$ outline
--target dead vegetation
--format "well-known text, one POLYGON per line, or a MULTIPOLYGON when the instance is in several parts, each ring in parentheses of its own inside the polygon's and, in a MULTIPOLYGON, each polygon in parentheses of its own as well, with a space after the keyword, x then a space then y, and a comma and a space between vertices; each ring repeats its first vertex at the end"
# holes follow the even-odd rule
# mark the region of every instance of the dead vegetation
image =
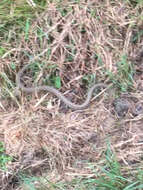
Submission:
MULTIPOLYGON (((131 90, 127 85, 128 94, 128 102, 135 107, 137 103, 141 105, 141 111, 143 102, 142 93, 142 70, 140 69, 142 62, 142 51, 139 52, 143 44, 141 32, 143 24, 142 21, 143 10, 141 6, 121 1, 97 1, 80 1, 80 4, 66 1, 58 4, 47 1, 42 13, 35 13, 35 18, 27 20, 24 32, 17 33, 17 24, 10 28, 7 35, 12 34, 8 41, 2 40, 1 45, 5 50, 0 60, 1 97, 0 98, 0 141, 4 142, 6 153, 16 159, 7 166, 11 172, 7 174, 7 187, 12 175, 18 171, 23 170, 29 170, 37 175, 44 175, 47 170, 51 171, 51 180, 54 180, 55 174, 60 173, 60 179, 64 178, 69 180, 68 177, 78 173, 80 175, 92 175, 84 161, 94 163, 96 167, 104 164, 104 154, 107 144, 107 139, 110 140, 112 149, 116 154, 118 161, 126 167, 134 169, 135 165, 142 162, 143 148, 142 140, 143 134, 143 125, 142 127, 143 111, 135 116, 129 107, 123 118, 119 118, 112 104, 116 96, 120 94, 117 82, 122 86, 125 80, 119 80, 115 82, 115 78, 118 72, 117 64, 125 54, 127 58, 127 64, 133 65, 134 71, 134 77, 131 90), (114 89, 109 90, 93 101, 87 109, 81 112, 74 112, 68 109, 58 100, 53 95, 41 93, 28 95, 23 92, 20 97, 15 97, 14 93, 15 85, 15 77, 18 70, 29 61, 33 62, 39 66, 32 68, 23 79, 26 85, 30 85, 34 82, 41 84, 48 84, 47 80, 52 76, 59 76, 62 84, 60 90, 74 102, 79 103, 83 102, 83 98, 92 82, 104 82, 108 84, 115 83, 114 89), (113 73, 114 77, 111 79, 108 73, 113 73)), ((4 37, 2 32, 1 40, 4 37)))

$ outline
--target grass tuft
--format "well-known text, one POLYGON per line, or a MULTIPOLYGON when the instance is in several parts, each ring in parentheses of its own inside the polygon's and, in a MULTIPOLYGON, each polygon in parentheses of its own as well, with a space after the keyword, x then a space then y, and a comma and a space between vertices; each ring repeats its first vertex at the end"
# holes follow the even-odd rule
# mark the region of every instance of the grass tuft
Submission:
POLYGON ((126 92, 128 90, 133 89, 133 82, 134 82, 133 78, 134 74, 134 70, 132 64, 131 64, 127 61, 127 57, 126 56, 122 56, 121 61, 117 63, 117 73, 115 74, 111 73, 113 72, 107 71, 107 76, 108 74, 109 78, 121 92, 126 92))

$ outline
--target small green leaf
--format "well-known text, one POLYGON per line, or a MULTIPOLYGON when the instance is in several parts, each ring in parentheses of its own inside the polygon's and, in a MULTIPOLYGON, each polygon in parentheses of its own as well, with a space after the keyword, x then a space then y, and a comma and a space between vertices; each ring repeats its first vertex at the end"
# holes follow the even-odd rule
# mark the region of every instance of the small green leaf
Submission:
POLYGON ((5 54, 6 50, 5 48, 1 47, 0 48, 0 56, 3 56, 5 54))
POLYGON ((29 32, 30 25, 30 21, 29 17, 26 21, 25 30, 25 39, 28 40, 29 32))
POLYGON ((13 70, 15 70, 16 69, 16 65, 13 63, 10 64, 10 65, 13 70))
POLYGON ((5 151, 3 142, 0 142, 0 153, 3 153, 5 151))
POLYGON ((61 88, 61 78, 58 76, 57 75, 54 79, 54 84, 56 88, 61 88))

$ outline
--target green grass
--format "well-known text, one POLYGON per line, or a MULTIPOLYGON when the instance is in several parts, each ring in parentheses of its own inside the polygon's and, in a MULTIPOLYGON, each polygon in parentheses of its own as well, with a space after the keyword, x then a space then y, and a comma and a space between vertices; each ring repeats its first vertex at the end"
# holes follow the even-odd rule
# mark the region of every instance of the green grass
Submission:
POLYGON ((7 168, 6 169, 6 164, 10 161, 12 161, 12 157, 10 157, 10 156, 5 154, 5 150, 3 142, 0 142, 0 167, 2 170, 6 170, 7 168))
POLYGON ((70 182, 61 182, 53 183, 47 178, 49 177, 45 178, 30 177, 23 175, 19 176, 24 186, 26 186, 28 190, 46 190, 47 188, 50 190, 65 190, 69 189, 78 190, 142 190, 143 188, 143 171, 141 170, 136 169, 137 172, 134 173, 132 170, 128 169, 125 170, 129 172, 127 174, 123 174, 122 170, 124 170, 124 169, 117 160, 115 155, 112 151, 109 143, 107 143, 107 149, 104 154, 104 158, 102 159, 105 159, 104 164, 101 166, 97 166, 93 163, 88 163, 88 167, 91 171, 93 177, 76 177, 70 182), (36 182, 40 183, 39 184, 39 188, 36 188, 34 184, 36 182))
MULTIPOLYGON (((18 3, 18 1, 19 0, 15 1, 16 2, 14 5, 13 1, 9 0, 1 0, 0 7, 0 37, 3 37, 3 39, 5 42, 9 42, 13 39, 12 35, 16 37, 18 39, 23 31, 25 33, 25 37, 27 40, 28 36, 28 33, 30 25, 30 19, 32 19, 36 18, 35 14, 36 12, 39 13, 43 11, 44 8, 45 10, 46 1, 44 0, 38 1, 34 1, 36 5, 36 7, 34 8, 28 4, 26 0, 25 1, 21 1, 18 3), (16 31, 15 35, 13 35, 13 31, 16 31)), ((2 48, 4 47, 0 47, 0 53, 1 55, 2 48)))
POLYGON ((113 72, 107 71, 106 70, 106 74, 110 77, 109 78, 112 82, 119 90, 119 91, 123 92, 127 92, 125 91, 132 89, 133 83, 133 79, 134 71, 133 67, 128 61, 126 56, 122 56, 120 61, 117 64, 117 73, 115 74, 111 73, 113 72))
POLYGON ((143 1, 141 0, 125 0, 125 1, 133 6, 142 6, 143 5, 143 1))

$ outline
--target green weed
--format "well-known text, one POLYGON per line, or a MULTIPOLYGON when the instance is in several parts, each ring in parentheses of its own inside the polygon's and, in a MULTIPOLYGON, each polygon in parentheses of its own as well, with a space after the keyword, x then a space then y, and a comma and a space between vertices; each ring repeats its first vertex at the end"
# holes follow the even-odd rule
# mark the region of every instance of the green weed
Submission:
MULTIPOLYGON (((0 55, 2 55, 6 52, 2 51, 3 50, 6 43, 10 43, 16 40, 17 38, 17 42, 20 37, 22 32, 25 32, 25 37, 27 40, 28 36, 28 19, 33 18, 35 17, 34 12, 35 14, 35 10, 26 3, 26 1, 24 1, 16 5, 13 3, 17 1, 2 0, 0 4, 0 36, 2 40, 1 41, 1 46, 0 55)), ((12 45, 10 44, 6 47, 10 47, 12 45)))
MULTIPOLYGON (((16 31, 16 38, 18 38, 22 32, 25 32, 25 39, 28 40, 28 34, 30 26, 30 19, 34 19, 36 16, 35 17, 35 12, 39 12, 42 11, 45 6, 46 2, 45 0, 39 1, 38 0, 34 2, 36 6, 34 8, 27 3, 27 1, 20 1, 22 2, 17 1, 5 0, 1 0, 0 7, 0 36, 4 38, 3 39, 8 41, 8 42, 13 39, 12 36, 11 36, 14 30, 16 31)), ((13 36, 15 36, 14 34, 13 36)))
MULTIPOLYGON (((17 99, 13 93, 14 89, 15 89, 15 85, 9 77, 5 72, 0 72, 0 78, 2 86, 1 91, 1 97, 3 97, 5 99, 9 97, 15 101, 18 106, 20 106, 20 105, 17 99)), ((9 65, 13 68, 11 69, 14 69, 15 65, 16 64, 13 64, 9 65)))
POLYGON ((138 6, 143 5, 143 1, 141 0, 124 0, 128 3, 129 3, 134 6, 138 6))
POLYGON ((122 167, 118 161, 117 160, 115 155, 111 149, 110 143, 107 143, 107 150, 106 150, 104 155, 105 157, 105 161, 103 166, 99 166, 98 169, 98 174, 93 163, 90 163, 88 167, 94 175, 94 177, 85 178, 79 177, 74 178, 71 182, 62 182, 60 181, 56 183, 53 183, 47 178, 21 177, 22 181, 30 188, 28 190, 44 190, 48 187, 49 190, 65 190, 71 188, 69 189, 84 190, 142 190, 143 186, 143 174, 142 170, 139 170, 137 175, 133 176, 134 175, 124 177, 122 173, 122 167), (39 186, 40 185, 38 189, 33 185, 35 181, 39 182, 39 186))
POLYGON ((88 85, 90 88, 95 82, 96 78, 96 74, 88 74, 90 75, 83 76, 82 80, 83 84, 88 85))
POLYGON ((22 187, 23 185, 25 189, 30 190, 36 190, 34 183, 38 181, 40 179, 36 177, 29 177, 31 176, 27 177, 27 176, 23 174, 19 174, 19 181, 22 183, 22 187))
MULTIPOLYGON (((15 88, 15 86, 14 82, 12 82, 8 75, 4 72, 0 72, 0 77, 2 89, 1 87, 1 97, 4 99, 9 98, 9 97, 15 101, 18 106, 20 106, 19 102, 18 101, 13 92, 15 88)), ((11 64, 11 67, 13 67, 12 70, 14 67, 15 65, 13 64, 11 64)))
POLYGON ((94 168, 93 164, 89 165, 89 167, 95 175, 95 178, 84 179, 82 180, 82 184, 84 184, 84 188, 82 189, 86 189, 93 190, 91 189, 100 190, 141 190, 143 187, 142 173, 139 173, 140 178, 135 177, 135 179, 131 179, 131 176, 127 177, 124 177, 121 170, 121 166, 117 160, 111 149, 111 147, 109 143, 108 142, 107 149, 105 152, 105 155, 106 161, 103 167, 100 166, 99 169, 98 174, 94 168))
POLYGON ((137 43, 139 39, 140 40, 143 36, 143 30, 139 30, 141 31, 136 32, 133 36, 131 40, 133 43, 137 43))
POLYGON ((50 79, 54 86, 54 87, 59 88, 61 88, 61 78, 58 76, 51 76, 50 79))
POLYGON ((0 47, 0 54, 1 58, 6 52, 6 49, 4 47, 0 47))
POLYGON ((113 72, 107 71, 106 70, 106 74, 110 77, 109 78, 121 92, 126 92, 127 90, 132 88, 133 82, 133 78, 134 70, 131 64, 127 61, 127 57, 126 56, 122 56, 121 59, 121 61, 117 63, 117 73, 115 74, 111 73, 113 72))
POLYGON ((4 170, 6 170, 6 164, 10 161, 12 161, 12 157, 9 156, 5 154, 5 150, 3 142, 0 142, 0 168, 4 170))
POLYGON ((29 34, 30 24, 30 20, 31 19, 27 18, 25 26, 25 40, 28 40, 29 34))
POLYGON ((56 73, 57 66, 54 64, 50 64, 46 65, 48 64, 43 62, 42 63, 36 62, 33 63, 32 62, 30 66, 29 64, 29 68, 31 72, 31 78, 33 78, 33 81, 37 81, 36 80, 39 74, 40 69, 41 69, 46 66, 47 69, 52 69, 52 71, 48 76, 47 74, 45 78, 44 76, 42 80, 45 85, 55 86, 53 87, 57 88, 61 88, 61 80, 60 76, 57 76, 56 73))

